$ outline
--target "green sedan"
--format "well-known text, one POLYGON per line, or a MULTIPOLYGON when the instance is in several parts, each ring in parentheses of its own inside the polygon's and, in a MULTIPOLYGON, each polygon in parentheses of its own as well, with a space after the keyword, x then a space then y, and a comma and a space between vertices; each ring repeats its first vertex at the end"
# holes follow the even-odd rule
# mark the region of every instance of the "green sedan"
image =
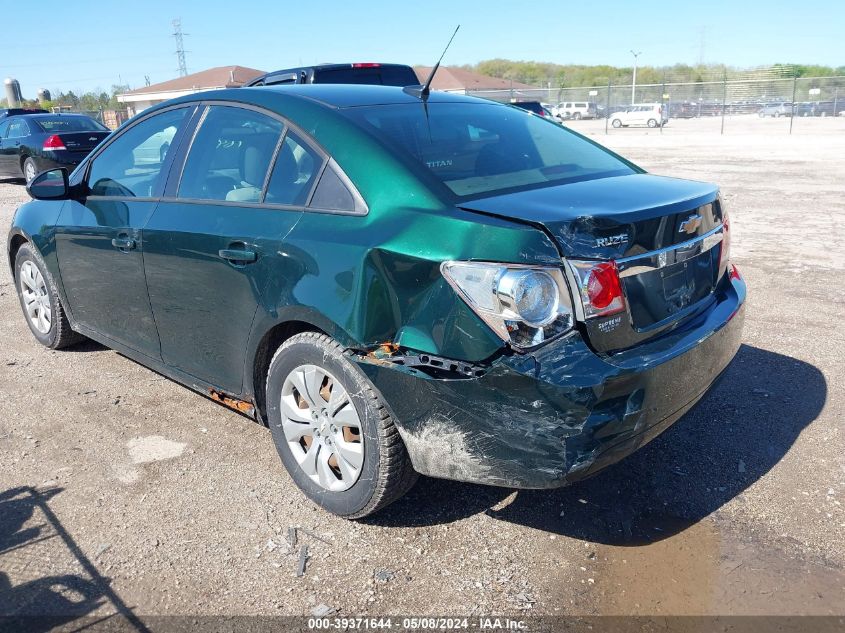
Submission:
POLYGON ((57 350, 89 337, 266 425, 288 474, 310 499, 327 510, 352 519, 371 514, 403 495, 420 474, 509 487, 552 488, 589 476, 640 447, 690 410, 722 373, 740 345, 746 285, 730 259, 730 227, 723 201, 714 185, 655 176, 570 130, 514 107, 475 98, 379 86, 295 85, 204 92, 167 102, 141 113, 102 143, 70 174, 60 169, 41 173, 27 187, 34 200, 17 209, 9 234, 8 254, 24 316, 37 342, 57 350))

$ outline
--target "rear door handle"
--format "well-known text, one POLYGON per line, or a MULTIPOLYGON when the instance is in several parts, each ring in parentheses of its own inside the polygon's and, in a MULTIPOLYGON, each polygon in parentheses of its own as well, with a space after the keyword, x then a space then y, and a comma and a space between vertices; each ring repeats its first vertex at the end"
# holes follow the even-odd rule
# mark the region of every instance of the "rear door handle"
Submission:
POLYGON ((136 244, 135 239, 128 237, 118 237, 111 240, 112 245, 116 248, 123 251, 128 251, 135 248, 136 244))
POLYGON ((257 254, 254 250, 238 249, 222 249, 218 251, 219 257, 233 264, 238 265, 254 262, 257 260, 257 254))

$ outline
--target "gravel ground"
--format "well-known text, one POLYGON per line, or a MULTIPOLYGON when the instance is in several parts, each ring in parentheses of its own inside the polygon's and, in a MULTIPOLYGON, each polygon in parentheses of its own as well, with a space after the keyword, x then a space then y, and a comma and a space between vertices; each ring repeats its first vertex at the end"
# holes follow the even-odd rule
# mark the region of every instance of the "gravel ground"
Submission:
MULTIPOLYGON (((368 521, 346 522, 316 509, 299 494, 279 463, 267 430, 95 343, 58 353, 37 346, 24 322, 7 267, 0 267, 0 587, 0 613, 267 614, 311 614, 324 605, 342 614, 845 614, 845 442, 843 438, 843 320, 845 316, 845 121, 795 121, 804 133, 789 137, 751 119, 730 122, 730 135, 720 137, 713 121, 678 121, 663 132, 628 129, 603 135, 603 122, 572 122, 572 126, 656 173, 720 182, 732 216, 734 258, 750 285, 745 342, 724 381, 674 427, 632 457, 585 483, 552 492, 524 492, 423 479, 407 497, 368 521), (295 575, 303 543, 310 554, 303 577, 295 575), (300 526, 296 548, 288 542, 290 526, 300 526)), ((0 183, 0 225, 5 233, 15 207, 27 199, 21 184, 0 183)))

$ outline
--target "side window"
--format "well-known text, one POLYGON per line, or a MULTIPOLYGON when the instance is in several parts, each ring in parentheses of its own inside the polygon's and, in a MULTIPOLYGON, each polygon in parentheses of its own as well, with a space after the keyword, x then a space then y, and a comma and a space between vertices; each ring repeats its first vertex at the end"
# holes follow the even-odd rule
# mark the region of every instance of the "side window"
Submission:
POLYGON ((276 147, 282 132, 283 124, 272 117, 247 109, 230 106, 211 106, 192 142, 182 174, 177 196, 183 198, 247 202, 260 202, 265 179, 276 147))
POLYGON ((0 124, 0 139, 5 138, 7 135, 8 130, 10 122, 8 120, 1 123, 0 124))
POLYGON ((301 206, 306 204, 308 195, 322 167, 323 161, 322 157, 305 143, 296 133, 288 132, 281 147, 271 176, 266 195, 265 202, 270 203, 301 206))
POLYGON ((366 207, 360 199, 354 195, 346 182, 346 178, 340 175, 339 168, 331 159, 318 183, 311 201, 309 207, 319 210, 326 210, 353 213, 366 213, 366 207))
POLYGON ((17 119, 10 122, 7 138, 21 138, 29 135, 29 129, 25 121, 21 119, 17 119))
POLYGON ((190 108, 180 108, 155 115, 132 126, 122 133, 101 152, 92 162, 88 177, 89 195, 98 196, 151 197, 156 189, 164 160, 176 133, 185 120, 190 108))

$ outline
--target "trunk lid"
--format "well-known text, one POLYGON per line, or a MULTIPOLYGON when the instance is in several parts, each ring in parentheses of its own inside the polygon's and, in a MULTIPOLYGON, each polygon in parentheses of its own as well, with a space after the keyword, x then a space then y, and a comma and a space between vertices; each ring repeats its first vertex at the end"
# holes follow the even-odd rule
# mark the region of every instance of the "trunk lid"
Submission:
MULTIPOLYGON (((722 235, 722 214, 717 187, 710 184, 642 174, 635 174, 572 183, 469 201, 460 205, 463 209, 525 222, 542 227, 556 242, 564 259, 617 261, 626 305, 625 311, 611 316, 586 319, 584 325, 591 343, 598 351, 612 353, 656 336, 699 313, 708 306, 721 274, 719 245, 722 235)), ((571 285, 576 282, 569 274, 571 285)))
POLYGON ((68 151, 90 151, 99 144, 102 140, 108 136, 110 132, 106 131, 87 131, 83 132, 61 132, 57 133, 63 142, 68 151))

